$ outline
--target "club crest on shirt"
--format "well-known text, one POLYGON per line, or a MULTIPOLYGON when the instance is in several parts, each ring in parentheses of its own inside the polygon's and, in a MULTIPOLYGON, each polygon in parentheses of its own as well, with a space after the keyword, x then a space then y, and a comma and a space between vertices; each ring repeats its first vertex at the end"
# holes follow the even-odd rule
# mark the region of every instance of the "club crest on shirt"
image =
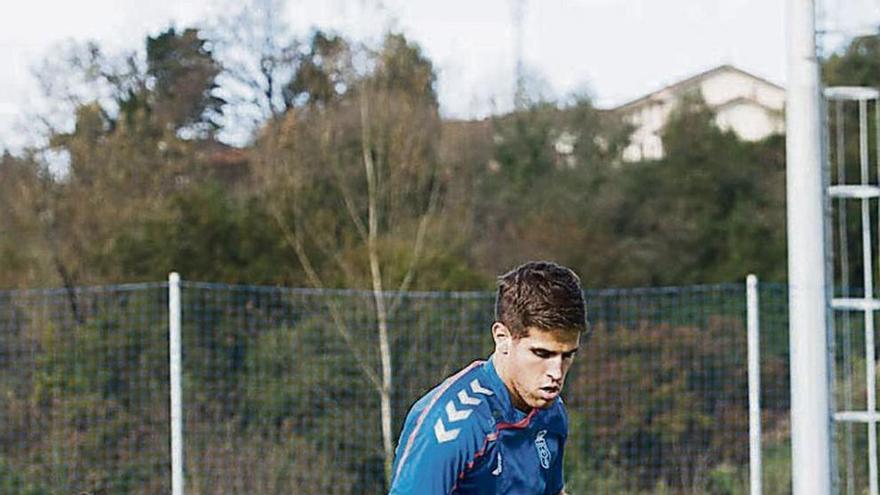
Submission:
POLYGON ((545 439, 548 430, 540 430, 536 436, 535 443, 539 458, 542 468, 547 469, 550 467, 551 455, 550 450, 545 439))

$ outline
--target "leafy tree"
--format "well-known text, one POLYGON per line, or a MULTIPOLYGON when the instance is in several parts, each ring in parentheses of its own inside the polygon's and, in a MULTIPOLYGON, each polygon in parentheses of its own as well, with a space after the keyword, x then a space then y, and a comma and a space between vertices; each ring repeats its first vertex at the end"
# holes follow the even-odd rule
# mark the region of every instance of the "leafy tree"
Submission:
POLYGON ((259 199, 231 195, 217 183, 209 181, 203 184, 199 183, 171 195, 166 205, 148 217, 123 229, 115 239, 112 250, 104 259, 106 271, 118 273, 122 279, 162 279, 172 270, 178 271, 192 280, 221 281, 231 283, 246 283, 299 285, 303 279, 302 273, 289 257, 275 230, 274 222, 259 199))
POLYGON ((329 35, 317 30, 312 36, 308 49, 297 57, 297 66, 295 74, 284 91, 292 105, 316 107, 333 103, 353 88, 357 76, 354 67, 353 55, 349 42, 340 36, 329 35))
POLYGON ((839 52, 833 53, 823 62, 822 67, 823 80, 827 86, 857 86, 876 87, 880 86, 880 36, 876 35, 856 37, 839 52))
POLYGON ((209 133, 218 127, 218 119, 222 112, 223 100, 215 95, 217 87, 216 78, 222 69, 213 56, 208 42, 201 38, 198 30, 189 27, 178 34, 173 27, 155 37, 148 37, 146 41, 147 74, 150 78, 150 88, 152 93, 151 110, 160 121, 176 130, 192 126, 196 132, 209 133))
POLYGON ((158 129, 183 130, 188 138, 209 136, 219 125, 224 101, 217 96, 218 85, 216 79, 222 68, 214 58, 211 45, 203 38, 198 30, 190 28, 178 33, 173 27, 156 36, 146 38, 144 52, 133 51, 110 55, 93 41, 83 44, 71 43, 61 47, 43 61, 35 73, 44 94, 52 103, 70 114, 61 119, 50 113, 36 116, 47 125, 49 137, 71 133, 71 120, 84 106, 99 110, 107 131, 112 131, 118 123, 123 122, 129 126, 142 126, 145 120, 158 129))
POLYGON ((213 95, 220 67, 214 60, 208 45, 193 28, 180 32, 170 29, 160 35, 146 39, 146 60, 141 64, 136 53, 117 58, 106 56, 96 44, 60 54, 67 77, 90 84, 99 90, 90 100, 87 94, 74 95, 75 112, 72 130, 54 130, 49 137, 49 148, 67 159, 67 170, 53 180, 49 179, 39 194, 38 216, 44 239, 44 246, 62 283, 68 287, 101 280, 118 280, 123 276, 109 257, 114 250, 117 237, 124 237, 126 230, 164 208, 166 196, 189 180, 197 152, 207 142, 182 139, 211 133, 222 102, 213 95))
POLYGON ((382 48, 376 55, 376 68, 372 78, 377 86, 381 87, 386 91, 393 92, 413 101, 429 107, 437 107, 437 97, 435 88, 436 80, 433 65, 422 52, 419 46, 410 42, 402 34, 388 33, 385 38, 382 48))
POLYGON ((477 230, 483 234, 474 240, 477 258, 495 274, 529 258, 552 258, 580 269, 586 283, 603 283, 604 260, 615 247, 607 245, 615 236, 602 230, 606 211, 602 210, 619 151, 626 142, 626 127, 612 115, 603 114, 594 108, 588 99, 582 98, 564 108, 546 102, 498 119, 494 122, 494 155, 477 196, 477 230))
POLYGON ((48 181, 39 164, 32 158, 17 158, 5 152, 0 158, 0 288, 43 286, 56 284, 52 265, 48 261, 41 220, 42 200, 48 181))
POLYGON ((685 103, 670 119, 663 136, 666 155, 661 161, 638 163, 622 167, 602 194, 611 201, 609 215, 605 220, 616 237, 616 247, 609 262, 617 269, 609 282, 613 284, 662 285, 733 280, 740 280, 749 272, 761 273, 765 279, 780 280, 784 273, 784 158, 782 141, 778 136, 759 143, 743 143, 731 132, 721 131, 714 123, 714 115, 701 101, 694 100, 685 103))
POLYGON ((559 131, 556 119, 558 111, 552 103, 539 103, 524 111, 515 113, 498 121, 495 127, 497 146, 494 154, 500 167, 498 178, 503 185, 504 190, 516 195, 522 195, 534 185, 535 181, 552 173, 554 169, 554 160, 553 139, 559 131))
POLYGON ((131 122, 117 120, 113 126, 96 104, 79 108, 74 132, 53 136, 52 145, 66 152, 69 159, 69 171, 64 180, 54 182, 46 196, 46 227, 54 250, 76 284, 116 278, 116 272, 103 273, 97 268, 109 266, 101 260, 112 250, 115 239, 123 230, 163 206, 166 196, 178 186, 177 179, 187 167, 190 144, 179 139, 171 129, 155 129, 145 114, 131 122))

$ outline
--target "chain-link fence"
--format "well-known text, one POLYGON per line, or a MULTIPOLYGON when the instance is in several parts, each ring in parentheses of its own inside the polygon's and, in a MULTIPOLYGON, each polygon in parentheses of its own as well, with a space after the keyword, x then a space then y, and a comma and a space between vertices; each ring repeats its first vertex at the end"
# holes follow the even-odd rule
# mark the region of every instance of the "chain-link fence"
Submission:
MULTIPOLYGON (((386 491, 379 391, 375 381, 381 367, 374 294, 365 291, 283 289, 183 282, 182 286, 183 418, 186 494, 378 494, 386 491)), ((586 291, 592 335, 580 352, 564 390, 571 421, 566 466, 569 493, 748 493, 748 404, 744 284, 671 288, 586 291)), ((170 494, 168 324, 167 283, 92 289, 0 292, 0 492, 22 494, 170 494)), ((392 412, 395 437, 410 404, 444 377, 491 352, 492 293, 386 293, 392 371, 392 412)), ((784 287, 761 285, 762 390, 765 494, 789 492, 787 319, 784 287)))
POLYGON ((32 495, 95 493, 106 494, 154 494, 170 492, 169 455, 167 289, 162 283, 102 288, 0 292, 0 493, 32 495))

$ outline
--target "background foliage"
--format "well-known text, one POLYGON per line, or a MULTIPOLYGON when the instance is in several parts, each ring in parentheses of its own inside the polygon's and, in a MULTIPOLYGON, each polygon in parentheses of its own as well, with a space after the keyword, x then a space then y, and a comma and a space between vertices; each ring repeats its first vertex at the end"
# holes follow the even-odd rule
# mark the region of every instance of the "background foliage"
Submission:
MULTIPOLYGON (((537 100, 513 113, 475 121, 444 120, 436 99, 434 66, 418 47, 400 34, 388 34, 376 47, 354 43, 335 33, 315 32, 305 37, 291 36, 286 26, 243 9, 223 21, 236 29, 170 29, 146 40, 143 52, 107 54, 98 45, 74 45, 55 54, 48 96, 75 102, 75 125, 49 131, 47 148, 2 157, 0 168, 0 286, 66 286, 163 278, 172 269, 200 279, 296 286, 313 285, 285 229, 303 234, 304 249, 325 287, 369 287, 366 250, 357 222, 367 225, 365 156, 376 161, 379 222, 377 244, 386 288, 399 285, 412 270, 408 288, 471 289, 490 287, 494 276, 523 259, 551 258, 576 268, 587 286, 641 286, 734 281, 753 271, 766 280, 784 281, 784 141, 780 135, 752 144, 716 127, 712 110, 697 99, 681 104, 663 134, 666 156, 658 161, 624 163, 619 159, 630 129, 614 113, 595 108, 587 95, 560 102, 537 100), (231 147, 218 138, 244 114, 253 116, 253 132, 245 147, 231 147), (99 97, 59 89, 64 78, 101 89, 99 97), (66 159, 66 167, 52 169, 44 159, 46 150, 66 159), (428 217, 417 256, 411 248, 424 214, 428 217), (570 144, 570 151, 560 152, 559 143, 570 144)), ((864 38, 826 60, 825 76, 829 83, 873 84, 880 76, 872 64, 875 39, 864 38)))
MULTIPOLYGON (((526 259, 550 258, 575 268, 587 287, 675 285, 739 281, 753 271, 769 282, 785 280, 784 138, 747 143, 715 126, 711 109, 697 99, 678 107, 664 134, 664 159, 626 164, 619 159, 630 129, 616 114, 596 108, 587 95, 561 102, 536 99, 512 113, 475 121, 445 119, 436 99, 434 66, 417 45, 395 32, 370 47, 324 31, 296 37, 272 15, 258 15, 246 5, 211 28, 172 28, 146 39, 138 52, 112 54, 95 44, 72 45, 54 55, 41 82, 52 99, 73 104, 73 126, 49 129, 45 147, 0 157, 0 288, 62 287, 51 296, 60 319, 45 318, 18 293, 1 292, 3 373, 0 441, 0 491, 34 495, 88 488, 98 493, 166 492, 167 376, 155 363, 166 362, 160 292, 98 298, 80 286, 162 279, 174 269, 189 279, 296 287, 367 289, 375 282, 372 260, 379 260, 384 287, 443 291, 491 288, 495 275, 526 259), (242 146, 229 146, 220 136, 242 127, 250 134, 242 146), (17 368, 12 356, 30 356, 30 368, 17 368), (363 234, 375 212, 375 238, 363 234)), ((378 367, 375 308, 370 298, 309 301, 314 309, 300 313, 286 295, 263 299, 231 291, 220 300, 193 295, 198 319, 185 324, 189 369, 188 452, 194 491, 349 493, 384 489, 376 420, 351 433, 364 411, 376 411, 378 398, 356 393, 367 381, 336 332, 343 324, 359 330, 367 364, 378 367), (320 474, 350 451, 330 485, 320 474), (326 322, 344 301, 347 321, 326 322)), ((593 307, 596 353, 571 380, 572 407, 574 439, 567 462, 572 491, 623 493, 744 493, 745 487, 743 339, 741 313, 704 299, 676 300, 673 311, 640 317, 638 312, 599 294, 593 307)), ((388 308, 394 373, 393 415, 398 422, 414 397, 473 357, 486 355, 487 296, 424 300, 391 293, 388 308)), ((768 485, 787 491, 786 359, 784 338, 772 333, 767 373, 768 485)), ((880 79, 877 37, 858 38, 823 63, 827 83, 876 86, 880 79)), ((855 143, 845 143, 846 163, 857 164, 855 143)))

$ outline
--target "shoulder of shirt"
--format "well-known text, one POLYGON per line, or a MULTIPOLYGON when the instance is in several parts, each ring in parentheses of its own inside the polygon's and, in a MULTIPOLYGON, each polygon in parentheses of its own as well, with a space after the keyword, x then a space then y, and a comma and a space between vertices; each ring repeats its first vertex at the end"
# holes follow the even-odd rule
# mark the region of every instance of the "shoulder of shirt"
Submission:
POLYGON ((411 410, 409 419, 417 422, 418 433, 429 436, 439 443, 448 443, 453 444, 470 436, 483 436, 494 430, 495 422, 489 402, 489 398, 493 393, 488 387, 480 372, 479 361, 448 378, 420 399, 411 410))

